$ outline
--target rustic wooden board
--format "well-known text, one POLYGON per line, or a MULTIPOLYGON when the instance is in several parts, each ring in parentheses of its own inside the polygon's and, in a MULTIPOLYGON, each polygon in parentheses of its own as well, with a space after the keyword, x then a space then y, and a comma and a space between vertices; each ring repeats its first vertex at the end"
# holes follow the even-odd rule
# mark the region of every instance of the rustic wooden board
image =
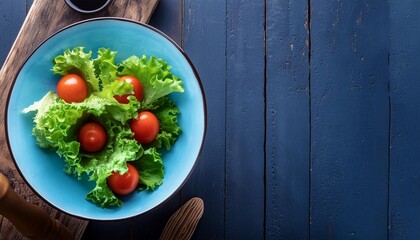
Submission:
MULTIPOLYGON (((114 0, 107 10, 96 14, 86 15, 80 14, 68 8, 64 1, 48 0, 34 0, 31 8, 17 37, 10 51, 0 72, 0 84, 2 85, 0 99, 1 114, 0 119, 1 124, 0 131, 0 171, 6 175, 10 181, 12 186, 17 193, 28 201, 45 209, 52 217, 60 220, 74 232, 77 239, 81 237, 87 224, 87 221, 71 217, 53 208, 41 200, 29 189, 20 176, 16 169, 7 146, 5 134, 5 113, 7 97, 12 83, 16 76, 21 66, 32 51, 46 38, 61 28, 78 21, 94 17, 108 16, 123 17, 147 23, 158 3, 158 0, 114 0)), ((0 216, 0 239, 21 239, 22 237, 7 220, 0 216)))
POLYGON ((389 48, 389 5, 381 0, 357 1, 322 1, 311 1, 311 65, 311 90, 311 173, 310 239, 387 239, 388 196, 389 94, 388 86, 389 82, 388 60, 389 48))

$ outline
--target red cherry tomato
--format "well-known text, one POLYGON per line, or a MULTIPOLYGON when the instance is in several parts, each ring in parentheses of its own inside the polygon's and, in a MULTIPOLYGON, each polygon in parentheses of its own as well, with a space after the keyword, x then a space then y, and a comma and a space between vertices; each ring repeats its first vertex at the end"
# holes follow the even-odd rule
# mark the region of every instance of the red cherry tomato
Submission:
POLYGON ((107 135, 106 131, 103 126, 95 122, 88 122, 83 125, 79 130, 78 135, 78 140, 80 144, 81 149, 87 152, 91 153, 100 151, 106 144, 107 142, 107 135))
POLYGON ((152 113, 148 111, 143 111, 138 114, 138 118, 136 119, 132 119, 130 123, 130 127, 133 133, 134 133, 134 137, 139 143, 144 144, 150 143, 155 140, 156 137, 159 131, 159 123, 157 117, 152 113))
POLYGON ((68 103, 77 102, 82 102, 88 95, 88 88, 84 79, 78 75, 74 74, 67 74, 61 78, 57 84, 56 88, 57 94, 58 96, 68 103))
POLYGON ((132 164, 128 163, 127 162, 128 171, 122 175, 121 174, 117 172, 113 172, 111 176, 108 177, 108 184, 112 191, 116 193, 121 195, 125 195, 130 193, 135 190, 138 184, 140 178, 139 174, 137 170, 132 164))
POLYGON ((120 96, 115 96, 115 98, 119 103, 123 103, 124 104, 129 103, 128 96, 133 95, 137 98, 137 100, 141 102, 143 99, 144 94, 144 90, 142 85, 140 81, 136 77, 130 76, 123 76, 118 79, 120 82, 125 81, 133 86, 133 90, 134 94, 127 94, 120 96))

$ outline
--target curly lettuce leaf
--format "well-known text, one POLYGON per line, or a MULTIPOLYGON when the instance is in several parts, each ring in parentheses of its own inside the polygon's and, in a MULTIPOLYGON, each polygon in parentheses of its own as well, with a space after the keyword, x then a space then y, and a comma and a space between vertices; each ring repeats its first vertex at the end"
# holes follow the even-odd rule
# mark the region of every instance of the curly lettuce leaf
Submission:
POLYGON ((117 79, 117 70, 118 66, 115 63, 115 56, 118 52, 114 51, 109 50, 111 49, 99 48, 98 52, 98 56, 97 58, 93 60, 93 64, 95 72, 95 74, 99 77, 101 85, 106 85, 111 83, 117 79))
POLYGON ((95 74, 94 66, 90 58, 91 58, 92 52, 90 51, 86 53, 83 47, 76 47, 71 50, 69 49, 65 50, 63 54, 58 56, 54 58, 53 63, 54 65, 51 70, 55 73, 61 75, 65 75, 70 73, 74 73, 79 75, 84 78, 87 83, 90 92, 99 91, 99 80, 95 74))
MULTIPOLYGON (((41 100, 24 109, 23 112, 26 113, 33 111, 37 112, 34 118, 35 125, 32 131, 33 134, 36 138, 39 145, 44 148, 56 148, 61 146, 61 148, 68 148, 69 151, 74 152, 73 147, 67 146, 67 143, 71 142, 73 137, 72 129, 83 116, 83 111, 79 109, 76 105, 67 104, 62 100, 53 92, 48 92, 41 100)), ((74 153, 69 154, 74 156, 74 153)))
POLYGON ((138 190, 144 190, 144 189, 153 191, 156 187, 161 185, 163 182, 164 171, 163 162, 160 153, 154 148, 150 148, 145 150, 142 156, 138 160, 131 163, 138 169, 140 177, 140 182, 138 190))
POLYGON ((138 78, 141 82, 143 86, 144 90, 144 100, 143 100, 146 105, 151 103, 156 100, 173 92, 183 92, 184 90, 183 84, 181 80, 170 72, 170 66, 163 60, 152 56, 148 59, 143 55, 140 59, 136 56, 132 56, 127 59, 123 61, 118 69, 118 76, 129 75, 134 76, 138 78))
POLYGON ((86 198, 89 202, 90 201, 103 208, 115 207, 119 207, 123 204, 121 200, 116 197, 112 191, 108 186, 106 180, 104 181, 98 181, 94 189, 87 194, 86 198))

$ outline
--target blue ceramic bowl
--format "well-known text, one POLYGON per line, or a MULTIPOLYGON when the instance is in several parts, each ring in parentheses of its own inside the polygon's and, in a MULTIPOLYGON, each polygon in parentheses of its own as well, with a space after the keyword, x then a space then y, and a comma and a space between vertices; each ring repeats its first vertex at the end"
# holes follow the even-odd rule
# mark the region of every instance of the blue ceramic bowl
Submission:
POLYGON ((127 218, 139 215, 157 207, 179 190, 186 181, 196 165, 197 159, 202 147, 206 128, 206 107, 203 89, 199 78, 191 62, 179 46, 166 35, 150 26, 124 19, 114 18, 96 18, 71 25, 61 30, 43 42, 31 55, 22 67, 15 81, 9 96, 7 108, 7 135, 10 149, 17 167, 23 177, 30 187, 43 199, 58 209, 76 217, 98 220, 114 220, 127 218), (59 158, 55 152, 42 149, 36 145, 36 141, 31 132, 33 127, 32 114, 26 114, 20 113, 23 109, 41 98, 50 90, 54 90, 59 77, 51 72, 53 58, 65 50, 78 46, 84 46, 86 50, 90 50, 95 54, 98 48, 103 47, 118 51, 115 62, 120 62, 132 55, 140 55, 154 56, 164 59, 172 66, 172 72, 183 80, 185 93, 174 93, 170 95, 181 111, 179 123, 183 130, 178 140, 170 151, 163 155, 165 173, 163 184, 154 191, 147 191, 137 192, 124 199, 124 205, 119 208, 108 209, 98 207, 84 198, 93 187, 95 183, 84 180, 80 181, 64 172, 64 160, 59 158))

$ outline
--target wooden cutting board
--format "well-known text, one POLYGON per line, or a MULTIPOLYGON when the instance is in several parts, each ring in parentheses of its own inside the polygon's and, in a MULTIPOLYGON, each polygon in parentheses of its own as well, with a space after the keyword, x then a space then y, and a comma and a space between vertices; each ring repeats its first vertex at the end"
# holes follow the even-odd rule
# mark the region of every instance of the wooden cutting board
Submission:
MULTIPOLYGON (((0 115, 0 170, 9 180, 12 187, 16 193, 28 201, 39 206, 49 213, 51 217, 58 219, 74 233, 76 239, 80 239, 87 225, 87 221, 72 217, 57 210, 47 204, 37 197, 24 182, 16 169, 8 148, 5 133, 5 113, 8 93, 13 82, 20 68, 32 51, 45 39, 60 29, 70 24, 89 18, 106 16, 121 17, 127 18, 145 23, 148 22, 159 1, 157 0, 114 0, 107 9, 99 13, 86 15, 78 13, 69 8, 63 0, 34 0, 31 8, 15 41, 0 72, 0 84, 1 86, 0 103, 1 110, 0 115)), ((0 239, 25 239, 13 226, 8 220, 0 216, 0 239)))

